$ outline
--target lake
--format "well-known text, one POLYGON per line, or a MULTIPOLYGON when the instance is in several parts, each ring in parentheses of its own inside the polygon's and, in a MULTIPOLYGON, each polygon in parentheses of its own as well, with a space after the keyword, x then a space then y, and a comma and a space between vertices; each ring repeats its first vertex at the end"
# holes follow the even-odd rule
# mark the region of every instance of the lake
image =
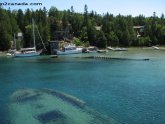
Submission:
POLYGON ((0 58, 0 124, 7 124, 8 120, 10 119, 8 115, 8 105, 11 94, 18 89, 27 88, 39 89, 42 88, 47 88, 56 90, 61 91, 74 96, 85 101, 87 106, 98 112, 103 115, 105 115, 125 124, 161 124, 165 123, 165 54, 165 50, 140 49, 136 48, 132 48, 127 51, 115 52, 117 51, 110 51, 107 53, 100 53, 80 54, 64 56, 60 56, 57 58, 50 58, 49 56, 45 56, 26 58, 14 58, 2 56, 0 58), (82 58, 86 56, 103 56, 112 57, 128 58, 131 60, 100 59, 82 58), (142 59, 148 58, 151 60, 145 61, 141 60, 142 59))

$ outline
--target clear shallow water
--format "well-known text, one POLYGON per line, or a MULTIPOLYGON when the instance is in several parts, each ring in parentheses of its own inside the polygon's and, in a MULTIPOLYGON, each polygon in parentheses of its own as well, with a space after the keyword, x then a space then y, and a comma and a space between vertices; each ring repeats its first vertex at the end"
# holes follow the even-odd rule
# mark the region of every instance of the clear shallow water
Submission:
POLYGON ((12 58, 0 57, 0 122, 3 124, 8 117, 6 108, 9 101, 9 96, 16 90, 22 88, 49 88, 54 89, 68 93, 86 101, 87 105, 102 114, 106 115, 115 119, 123 123, 134 124, 161 124, 165 123, 165 73, 164 75, 165 69, 165 51, 147 50, 138 49, 134 49, 126 52, 110 52, 107 54, 94 54, 100 56, 104 56, 141 59, 142 58, 150 58, 150 61, 122 60, 113 60, 91 59, 73 58, 76 56, 90 56, 90 54, 63 56, 58 58, 50 59, 49 57, 25 58, 12 58))

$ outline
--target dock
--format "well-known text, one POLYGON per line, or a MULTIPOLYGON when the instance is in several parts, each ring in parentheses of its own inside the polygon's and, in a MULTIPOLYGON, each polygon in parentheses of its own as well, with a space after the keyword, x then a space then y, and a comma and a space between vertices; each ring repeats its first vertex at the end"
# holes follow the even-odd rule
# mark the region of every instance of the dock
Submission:
POLYGON ((151 59, 147 58, 141 58, 137 59, 133 58, 120 58, 114 57, 100 56, 89 56, 87 57, 81 57, 84 58, 94 59, 98 59, 111 60, 129 60, 142 61, 147 61, 151 59))

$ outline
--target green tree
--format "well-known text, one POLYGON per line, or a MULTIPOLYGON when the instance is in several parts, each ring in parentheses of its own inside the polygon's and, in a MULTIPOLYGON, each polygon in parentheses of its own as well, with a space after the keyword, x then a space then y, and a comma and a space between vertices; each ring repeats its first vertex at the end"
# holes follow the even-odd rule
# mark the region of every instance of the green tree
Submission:
POLYGON ((145 37, 140 37, 139 40, 139 44, 137 45, 142 46, 150 46, 151 41, 149 37, 149 36, 145 37))
POLYGON ((50 31, 50 40, 54 40, 55 31, 63 30, 62 29, 61 20, 60 13, 56 7, 51 7, 48 13, 49 17, 49 21, 50 31))
POLYGON ((96 36, 97 38, 96 32, 97 34, 96 29, 94 24, 95 23, 90 20, 88 26, 87 32, 89 43, 92 45, 96 45, 96 36))
POLYGON ((31 13, 30 9, 28 9, 25 11, 24 20, 24 25, 26 26, 32 23, 32 11, 31 13))
POLYGON ((82 29, 83 21, 83 16, 80 14, 75 13, 72 17, 71 15, 72 21, 68 22, 71 24, 72 30, 72 34, 77 37, 81 37, 82 33, 81 34, 83 27, 82 29))
POLYGON ((11 43, 10 42, 12 39, 12 26, 10 20, 9 13, 7 11, 0 8, 0 16, 1 14, 0 19, 0 50, 4 51, 2 50, 7 50, 11 47, 11 43))
POLYGON ((83 27, 81 31, 80 37, 82 41, 87 42, 88 42, 88 36, 87 31, 87 27, 83 27))
POLYGON ((66 30, 66 28, 67 28, 69 23, 68 18, 68 16, 65 10, 64 13, 64 14, 62 18, 62 25, 64 30, 66 30))
POLYGON ((141 15, 139 15, 140 16, 136 16, 134 19, 133 17, 133 22, 135 26, 143 26, 147 23, 146 22, 145 16, 141 15))
POLYGON ((25 32, 24 37, 25 41, 24 42, 23 47, 35 47, 33 46, 33 42, 32 29, 32 25, 27 25, 25 28, 25 32))
POLYGON ((22 10, 20 9, 19 8, 17 15, 17 21, 19 28, 23 33, 25 29, 24 24, 24 15, 22 10))
POLYGON ((85 3, 84 10, 84 19, 83 26, 87 26, 88 27, 89 16, 88 15, 88 7, 85 3))
POLYGON ((97 46, 100 48, 106 48, 107 46, 107 38, 105 36, 104 32, 102 30, 98 32, 97 41, 97 46))
POLYGON ((165 26, 163 26, 160 31, 161 35, 161 42, 164 46, 165 42, 165 26))
POLYGON ((119 40, 115 33, 112 31, 108 34, 107 35, 107 45, 110 46, 119 46, 119 40))

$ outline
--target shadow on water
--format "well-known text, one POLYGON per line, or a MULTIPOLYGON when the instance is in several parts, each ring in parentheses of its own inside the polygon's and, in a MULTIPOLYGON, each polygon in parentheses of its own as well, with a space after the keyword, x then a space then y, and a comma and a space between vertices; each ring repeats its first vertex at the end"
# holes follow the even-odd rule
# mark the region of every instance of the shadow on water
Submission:
MULTIPOLYGON (((147 58, 126 58, 116 57, 100 56, 87 56, 85 57, 72 57, 62 58, 64 57, 60 58, 57 58, 53 59, 55 58, 49 59, 51 58, 34 59, 30 59, 22 60, 20 59, 18 60, 23 62, 30 63, 37 63, 42 64, 46 63, 45 64, 49 63, 50 64, 59 63, 63 64, 63 63, 65 64, 66 63, 70 64, 68 63, 86 63, 88 64, 93 63, 91 64, 96 63, 102 62, 113 61, 148 61, 151 59, 147 58)), ((18 61, 17 59, 16 61, 18 61)))

